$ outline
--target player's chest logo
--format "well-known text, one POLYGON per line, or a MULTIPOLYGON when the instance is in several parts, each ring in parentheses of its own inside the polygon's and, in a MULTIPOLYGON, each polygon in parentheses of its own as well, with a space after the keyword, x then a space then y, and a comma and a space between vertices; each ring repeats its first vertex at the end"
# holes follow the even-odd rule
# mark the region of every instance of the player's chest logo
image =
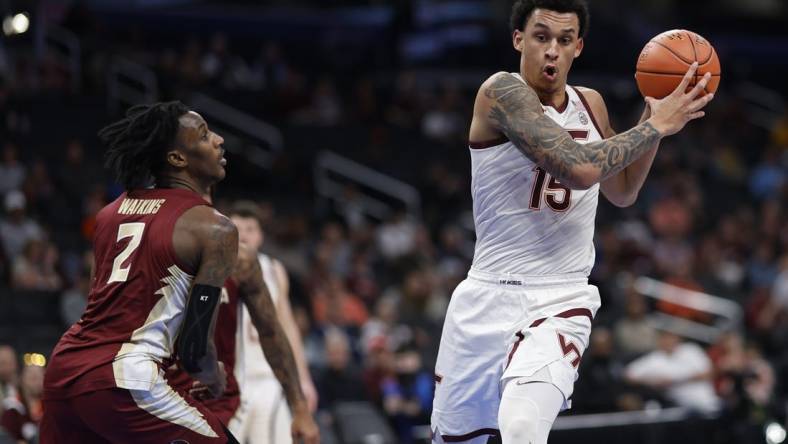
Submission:
POLYGON ((579 120, 582 125, 587 125, 589 122, 588 118, 585 112, 581 111, 579 111, 579 120))

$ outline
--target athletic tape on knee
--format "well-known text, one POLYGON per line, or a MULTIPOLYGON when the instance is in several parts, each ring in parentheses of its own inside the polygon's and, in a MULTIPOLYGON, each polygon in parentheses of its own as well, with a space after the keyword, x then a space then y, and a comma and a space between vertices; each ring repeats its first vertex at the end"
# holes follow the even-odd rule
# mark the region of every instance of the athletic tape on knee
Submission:
POLYGON ((179 358, 185 370, 191 373, 200 372, 199 360, 205 356, 213 313, 220 299, 221 291, 219 287, 201 284, 194 284, 186 309, 186 312, 180 333, 177 340, 177 349, 179 358))

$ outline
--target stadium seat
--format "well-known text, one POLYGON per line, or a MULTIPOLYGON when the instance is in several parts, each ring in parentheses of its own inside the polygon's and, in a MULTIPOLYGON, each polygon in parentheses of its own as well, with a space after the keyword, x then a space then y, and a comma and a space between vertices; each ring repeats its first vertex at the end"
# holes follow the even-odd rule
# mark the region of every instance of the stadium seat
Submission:
POLYGON ((377 411, 373 405, 367 402, 341 402, 334 407, 333 412, 339 434, 343 443, 348 444, 395 444, 397 440, 384 417, 377 411))

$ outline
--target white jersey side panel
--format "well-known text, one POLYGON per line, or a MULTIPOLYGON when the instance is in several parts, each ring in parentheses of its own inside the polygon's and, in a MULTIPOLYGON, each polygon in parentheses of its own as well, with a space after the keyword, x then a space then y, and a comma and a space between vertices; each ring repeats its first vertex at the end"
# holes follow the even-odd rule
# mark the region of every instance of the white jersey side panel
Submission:
MULTIPOLYGON (((510 142, 486 148, 471 148, 472 190, 474 219, 477 239, 472 267, 480 271, 535 276, 577 273, 589 274, 594 262, 595 252, 593 243, 594 227, 599 189, 598 183, 586 190, 569 190, 530 160, 510 142)), ((589 109, 574 88, 567 86, 568 104, 562 113, 551 107, 543 107, 545 114, 570 133, 577 142, 584 143, 601 140, 602 136, 589 109)))
MULTIPOLYGON (((251 320, 250 316, 246 307, 244 305, 242 316, 241 329, 240 333, 242 337, 238 342, 243 344, 245 354, 243 359, 244 375, 246 378, 250 378, 270 376, 273 377, 273 372, 264 355, 261 348, 258 334, 251 320)), ((260 253, 258 256, 263 274, 263 277, 271 295, 274 305, 277 305, 281 291, 274 267, 274 261, 268 256, 260 253)))

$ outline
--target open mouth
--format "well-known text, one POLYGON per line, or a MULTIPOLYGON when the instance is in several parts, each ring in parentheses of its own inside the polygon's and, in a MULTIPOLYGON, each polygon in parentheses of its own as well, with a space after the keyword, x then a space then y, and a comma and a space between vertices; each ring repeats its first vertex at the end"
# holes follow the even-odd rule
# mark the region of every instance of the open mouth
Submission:
POLYGON ((554 81, 557 77, 558 71, 556 66, 551 64, 547 64, 544 68, 542 73, 544 77, 551 81, 554 81))

